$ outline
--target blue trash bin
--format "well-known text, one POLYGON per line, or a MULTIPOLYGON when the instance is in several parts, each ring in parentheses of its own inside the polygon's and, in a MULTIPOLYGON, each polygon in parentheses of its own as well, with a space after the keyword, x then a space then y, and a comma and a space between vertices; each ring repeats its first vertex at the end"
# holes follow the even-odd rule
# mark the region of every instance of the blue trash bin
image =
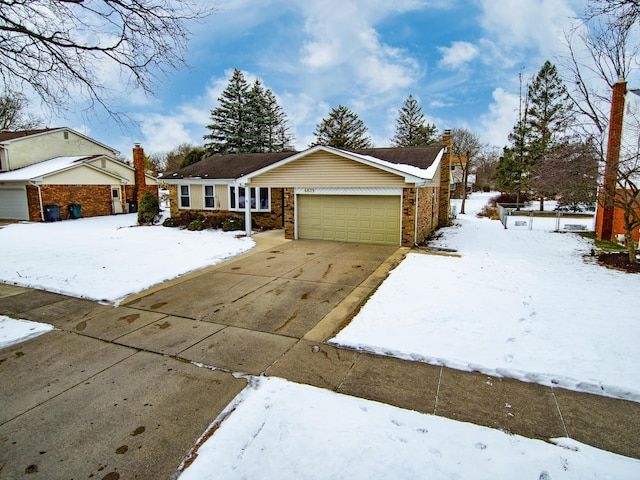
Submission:
POLYGON ((60 206, 56 205, 46 205, 44 208, 45 217, 45 221, 51 222, 55 221, 59 221, 61 220, 60 213, 60 206))

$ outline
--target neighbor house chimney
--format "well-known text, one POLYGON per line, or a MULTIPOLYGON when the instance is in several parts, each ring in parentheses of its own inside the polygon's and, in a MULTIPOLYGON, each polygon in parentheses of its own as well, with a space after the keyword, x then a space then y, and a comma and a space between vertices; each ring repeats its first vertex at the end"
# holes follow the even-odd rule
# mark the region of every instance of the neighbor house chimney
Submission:
POLYGON ((598 215, 596 221, 596 232, 599 239, 604 240, 611 240, 613 235, 614 213, 615 209, 613 202, 615 198, 622 136, 624 108, 625 104, 626 82, 622 77, 613 87, 606 157, 603 188, 601 189, 598 208, 602 210, 602 216, 598 215))
POLYGON ((135 201, 139 204, 140 197, 144 194, 146 186, 144 160, 145 158, 143 149, 139 143, 135 143, 133 150, 133 164, 135 171, 134 178, 135 182, 134 187, 134 195, 135 201))
POLYGON ((445 151, 441 160, 440 167, 441 174, 440 179, 439 207, 438 210, 438 227, 444 227, 449 225, 450 188, 451 179, 450 179, 452 147, 452 137, 451 130, 448 129, 443 132, 442 141, 445 147, 445 151))

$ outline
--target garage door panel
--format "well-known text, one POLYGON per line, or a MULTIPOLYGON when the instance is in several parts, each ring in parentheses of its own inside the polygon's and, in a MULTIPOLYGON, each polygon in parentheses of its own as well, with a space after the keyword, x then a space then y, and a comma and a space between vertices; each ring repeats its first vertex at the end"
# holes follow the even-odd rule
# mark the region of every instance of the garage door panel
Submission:
POLYGON ((399 196, 323 195, 299 195, 297 207, 298 238, 331 240, 342 241, 400 245, 400 222, 401 200, 399 196))
POLYGON ((25 220, 29 219, 28 203, 26 193, 26 189, 22 188, 12 188, 8 189, 0 189, 0 219, 25 220))

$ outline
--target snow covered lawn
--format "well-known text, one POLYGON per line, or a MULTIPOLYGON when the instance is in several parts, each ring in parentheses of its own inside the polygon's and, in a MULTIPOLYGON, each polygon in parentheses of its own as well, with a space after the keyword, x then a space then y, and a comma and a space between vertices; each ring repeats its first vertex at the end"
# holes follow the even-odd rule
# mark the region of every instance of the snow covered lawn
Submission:
POLYGON ((605 452, 566 438, 555 440, 556 445, 507 434, 496 430, 385 405, 279 379, 262 377, 253 381, 226 410, 235 409, 199 450, 197 460, 178 478, 182 480, 287 479, 453 479, 458 478, 471 479, 522 478, 542 480, 579 479, 640 479, 640 461, 605 452))
POLYGON ((591 243, 574 234, 553 233, 556 219, 549 219, 548 228, 543 228, 544 222, 536 218, 533 230, 512 228, 505 230, 499 222, 477 217, 473 214, 489 200, 489 194, 476 194, 468 202, 467 215, 459 215, 455 226, 446 229, 435 245, 456 249, 461 257, 411 254, 396 268, 349 325, 333 339, 333 343, 388 355, 466 370, 476 370, 488 374, 640 401, 640 376, 636 370, 640 360, 640 295, 640 275, 608 270, 582 257, 590 251, 591 243))
POLYGON ((3 259, 0 263, 0 281, 90 299, 116 302, 126 296, 180 275, 217 263, 251 249, 255 244, 250 238, 236 238, 237 232, 206 231, 196 232, 158 226, 136 226, 136 214, 87 218, 51 223, 28 223, 12 224, 0 229, 0 249, 3 253, 3 259))
POLYGON ((0 316, 0 349, 26 340, 55 329, 51 325, 23 320, 17 320, 1 315, 0 316))

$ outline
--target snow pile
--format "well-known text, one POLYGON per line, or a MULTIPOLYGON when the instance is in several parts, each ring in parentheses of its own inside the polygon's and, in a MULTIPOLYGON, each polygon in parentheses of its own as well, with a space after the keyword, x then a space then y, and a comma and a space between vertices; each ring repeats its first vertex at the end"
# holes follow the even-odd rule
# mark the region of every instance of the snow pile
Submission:
POLYGON ((196 232, 159 226, 137 226, 136 214, 88 218, 52 223, 34 223, 12 224, 0 229, 0 249, 5 253, 0 266, 0 281, 95 300, 118 301, 126 296, 167 280, 204 267, 212 265, 251 249, 255 244, 250 238, 236 238, 235 232, 207 231, 196 232))
POLYGON ((640 296, 633 294, 640 289, 640 276, 606 269, 589 260, 590 242, 574 234, 552 233, 556 221, 552 218, 547 230, 504 229, 500 222, 476 217, 473 213, 485 204, 490 196, 477 193, 467 205, 467 215, 458 215, 457 225, 446 229, 435 245, 457 250, 460 257, 411 254, 395 269, 353 320, 332 342, 344 346, 465 370, 477 370, 489 375, 501 376, 632 400, 640 402, 640 377, 636 372, 640 361, 640 324, 637 320, 640 309, 640 296))
POLYGON ((640 478, 640 461, 605 452, 565 438, 555 440, 557 445, 506 434, 500 431, 337 394, 326 390, 296 384, 275 378, 259 378, 242 392, 229 408, 232 413, 200 448, 196 459, 179 478, 183 480, 244 479, 248 478, 273 479, 326 479, 331 478, 366 479, 377 478, 402 479, 415 478, 446 479, 459 478, 490 479, 515 477, 535 479, 593 479, 604 478, 633 479, 640 478))
POLYGON ((23 320, 12 319, 6 316, 0 315, 0 349, 13 345, 55 329, 51 325, 23 320))

